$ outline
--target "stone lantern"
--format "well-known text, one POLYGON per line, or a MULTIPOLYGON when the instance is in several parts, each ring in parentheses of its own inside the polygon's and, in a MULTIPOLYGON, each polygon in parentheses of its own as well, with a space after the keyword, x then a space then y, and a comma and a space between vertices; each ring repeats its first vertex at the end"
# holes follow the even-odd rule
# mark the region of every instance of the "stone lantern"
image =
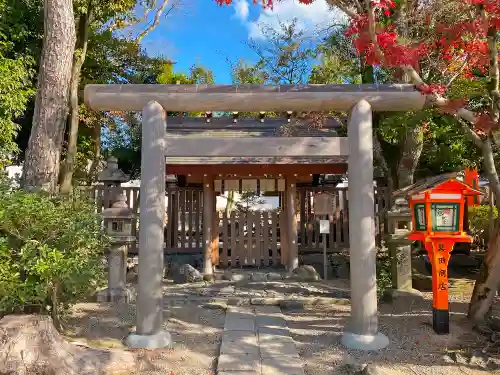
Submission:
POLYGON ((388 226, 388 234, 386 237, 386 242, 389 252, 391 263, 392 288, 391 293, 391 298, 404 297, 423 298, 422 292, 412 288, 412 276, 411 247, 412 241, 407 238, 412 230, 412 216, 407 199, 403 197, 395 198, 394 204, 391 209, 387 214, 388 226))
POLYGON ((108 261, 108 288, 99 293, 98 300, 102 302, 106 301, 117 302, 127 302, 130 298, 130 294, 126 287, 126 275, 128 251, 129 247, 135 245, 136 237, 132 235, 132 228, 135 217, 134 213, 128 206, 126 202, 126 196, 122 193, 116 197, 116 200, 111 207, 103 210, 104 226, 106 233, 110 238, 111 243, 107 253, 108 261))

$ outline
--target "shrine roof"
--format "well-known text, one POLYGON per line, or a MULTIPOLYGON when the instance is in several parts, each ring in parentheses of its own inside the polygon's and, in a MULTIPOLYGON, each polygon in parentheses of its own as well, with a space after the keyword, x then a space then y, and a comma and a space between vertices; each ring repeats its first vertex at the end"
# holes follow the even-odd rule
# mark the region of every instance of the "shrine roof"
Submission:
MULTIPOLYGON (((307 137, 318 138, 339 138, 337 130, 342 126, 341 122, 333 118, 325 118, 320 125, 306 119, 291 118, 289 122, 288 118, 266 118, 262 121, 256 118, 239 118, 235 122, 231 116, 212 118, 208 122, 206 117, 177 117, 167 117, 167 144, 174 145, 176 139, 205 139, 210 140, 211 138, 228 139, 255 138, 256 145, 259 144, 259 138, 269 139, 273 138, 280 139, 294 137, 303 139, 307 137)), ((177 156, 169 154, 169 146, 167 146, 166 164, 171 165, 197 165, 248 164, 347 164, 347 154, 331 156, 319 155, 313 155, 292 156, 284 154, 271 156, 264 153, 260 156, 242 157, 244 156, 212 155, 199 156, 195 155, 187 155, 177 156)))

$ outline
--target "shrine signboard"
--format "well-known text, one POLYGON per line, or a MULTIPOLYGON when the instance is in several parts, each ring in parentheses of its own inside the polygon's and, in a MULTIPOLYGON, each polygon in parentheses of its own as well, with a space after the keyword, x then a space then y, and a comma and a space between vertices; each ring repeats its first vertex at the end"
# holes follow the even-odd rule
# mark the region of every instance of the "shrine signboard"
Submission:
POLYGON ((313 205, 314 215, 332 215, 335 211, 335 202, 334 195, 327 193, 319 193, 314 196, 313 205))
POLYGON ((466 184, 456 180, 451 179, 430 189, 413 194, 410 198, 410 205, 414 230, 408 238, 414 241, 421 241, 428 253, 432 266, 433 316, 433 330, 439 334, 449 334, 448 275, 448 265, 451 253, 456 242, 472 242, 472 238, 464 230, 464 215, 467 208, 467 198, 480 195, 480 191, 472 188, 466 184))

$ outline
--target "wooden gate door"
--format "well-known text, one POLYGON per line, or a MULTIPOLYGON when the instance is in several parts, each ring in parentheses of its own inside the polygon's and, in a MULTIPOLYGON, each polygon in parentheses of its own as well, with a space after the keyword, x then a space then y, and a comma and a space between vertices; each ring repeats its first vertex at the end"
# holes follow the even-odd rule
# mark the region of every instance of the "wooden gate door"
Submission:
POLYGON ((220 259, 220 265, 226 267, 259 266, 257 267, 279 264, 280 260, 279 245, 279 235, 278 231, 279 215, 277 212, 260 211, 233 211, 227 218, 223 212, 219 230, 221 237, 222 249, 220 259))

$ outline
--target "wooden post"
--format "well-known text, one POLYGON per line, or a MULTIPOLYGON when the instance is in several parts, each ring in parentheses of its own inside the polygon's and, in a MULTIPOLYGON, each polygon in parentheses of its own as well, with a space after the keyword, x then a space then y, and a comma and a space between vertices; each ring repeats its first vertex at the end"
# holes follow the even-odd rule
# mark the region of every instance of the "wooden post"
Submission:
POLYGON ((203 271, 205 279, 213 277, 212 252, 212 230, 213 224, 214 184, 214 180, 213 176, 205 176, 203 183, 203 250, 204 256, 203 271))
MULTIPOLYGON (((286 206, 286 199, 281 199, 281 203, 280 224, 279 222, 280 228, 280 240, 281 264, 286 267, 288 265, 287 261, 288 257, 287 258, 288 250, 288 222, 286 206)), ((281 197, 283 196, 280 194, 281 197)))
POLYGON ((298 256, 297 233, 297 222, 296 213, 297 209, 296 204, 296 177, 287 177, 286 179, 285 196, 286 208, 285 208, 287 220, 288 249, 287 256, 287 261, 288 271, 291 272, 299 266, 298 256))
POLYGON ((212 223, 213 221, 212 228, 211 240, 212 252, 212 265, 214 266, 219 264, 219 218, 216 206, 217 199, 217 195, 212 191, 213 202, 212 223))
POLYGON ((171 220, 171 227, 172 229, 170 235, 170 240, 172 248, 177 248, 179 240, 178 235, 179 214, 178 205, 178 195, 179 193, 177 188, 168 197, 171 198, 171 202, 168 203, 172 205, 171 210, 172 215, 171 219, 169 217, 169 221, 171 220))

